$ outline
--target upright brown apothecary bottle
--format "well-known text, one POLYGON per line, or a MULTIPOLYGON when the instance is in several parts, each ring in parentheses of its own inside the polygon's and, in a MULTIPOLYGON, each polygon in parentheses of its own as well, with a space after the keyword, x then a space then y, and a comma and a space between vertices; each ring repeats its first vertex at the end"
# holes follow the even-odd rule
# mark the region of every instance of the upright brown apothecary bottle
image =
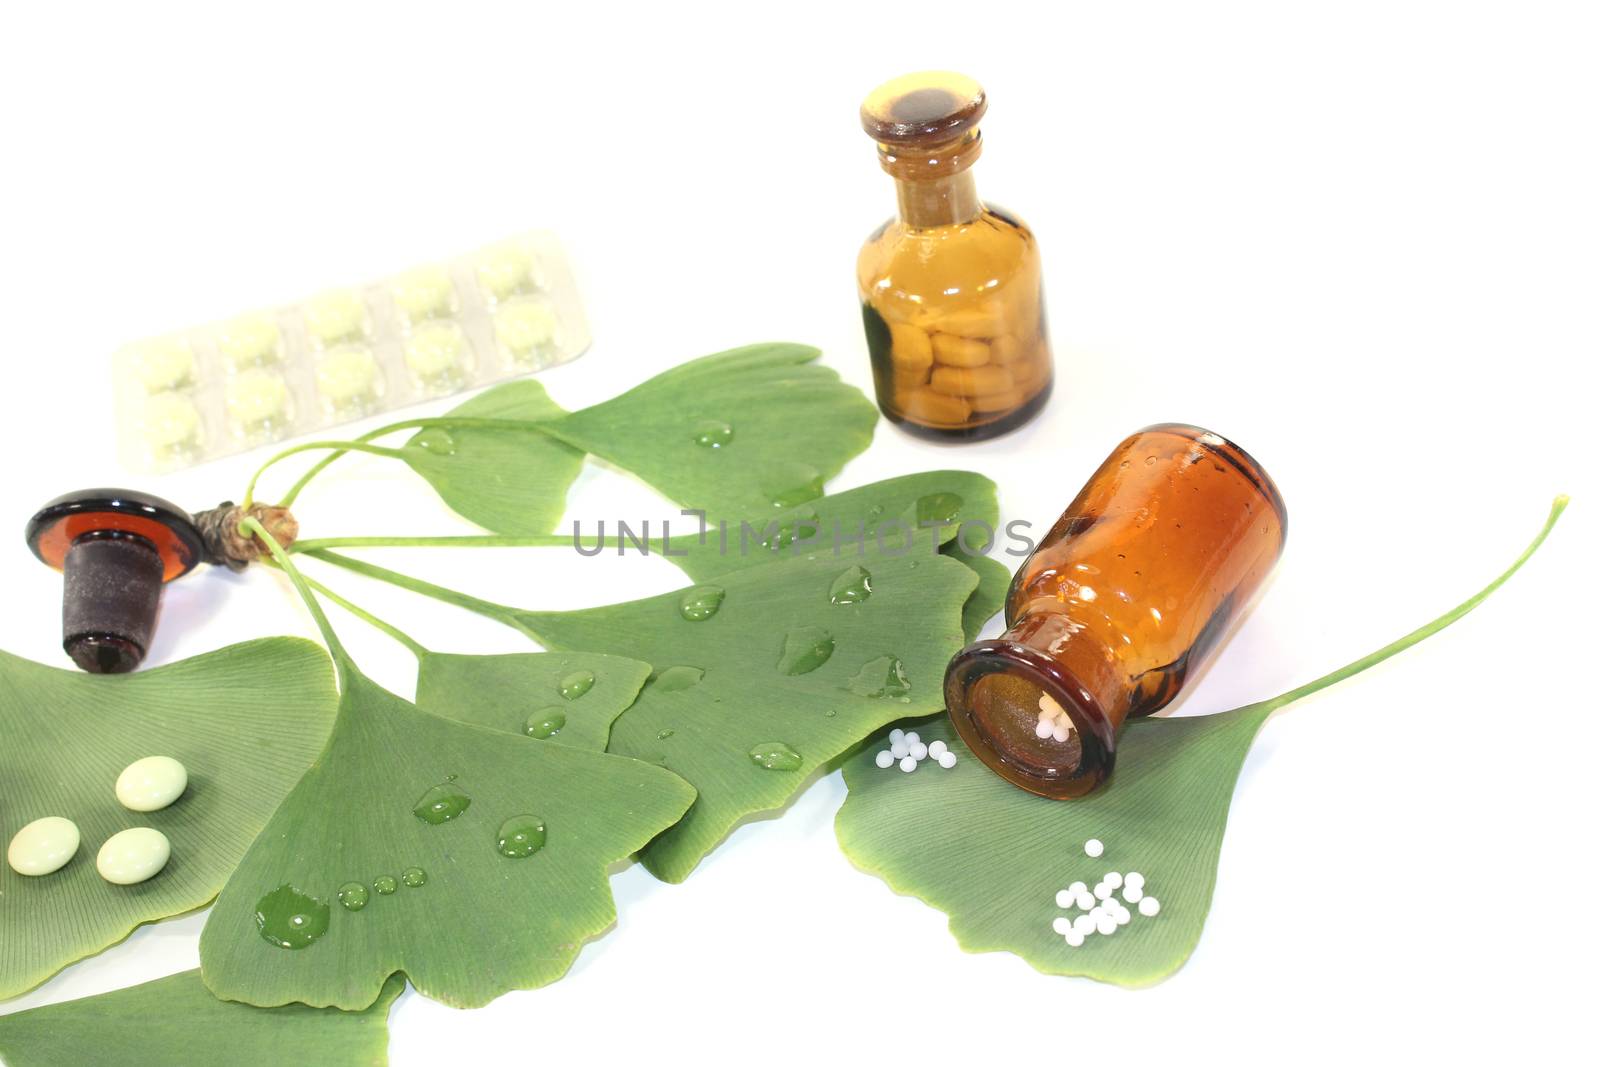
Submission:
POLYGON ((1041 796, 1082 797, 1112 772, 1119 732, 1126 718, 1147 715, 1167 705, 1212 653, 1226 630, 1260 587, 1282 551, 1287 516, 1274 481, 1249 454, 1216 434, 1189 425, 1161 424, 1132 435, 1111 453, 1015 575, 1006 602, 1007 633, 967 647, 953 659, 944 678, 947 707, 959 734, 980 759, 1006 779, 1041 796))
POLYGON ((1039 255, 1033 235, 1020 220, 978 200, 971 169, 982 148, 977 124, 987 108, 983 89, 968 77, 946 72, 926 72, 900 77, 877 88, 861 107, 862 126, 878 144, 880 164, 896 181, 900 213, 869 237, 858 258, 857 276, 879 407, 885 416, 915 434, 942 440, 976 440, 1001 434, 1031 419, 1046 403, 1052 386, 1051 356, 1045 329, 1039 255))

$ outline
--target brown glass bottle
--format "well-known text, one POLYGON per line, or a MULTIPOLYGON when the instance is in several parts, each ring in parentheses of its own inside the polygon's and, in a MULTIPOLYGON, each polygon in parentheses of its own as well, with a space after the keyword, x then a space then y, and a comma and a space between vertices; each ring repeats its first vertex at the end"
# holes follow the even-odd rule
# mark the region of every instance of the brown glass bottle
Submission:
POLYGON ((983 89, 969 78, 946 72, 926 72, 897 78, 874 91, 861 108, 862 127, 878 142, 880 164, 896 181, 900 213, 869 237, 858 258, 857 278, 879 406, 885 416, 913 433, 941 440, 982 439, 1011 430, 1035 416, 1049 398, 1053 376, 1043 310, 1039 253, 1032 233, 1020 220, 978 200, 970 168, 982 149, 977 123, 987 109, 983 89))
POLYGON ((1147 715, 1167 705, 1202 664, 1262 583, 1283 550, 1286 511, 1276 486, 1259 464, 1242 449, 1213 433, 1188 425, 1161 424, 1129 436, 1104 462, 1015 575, 1007 597, 1005 635, 967 647, 952 660, 945 677, 946 704, 956 729, 980 759, 1006 779, 1031 792, 1054 798, 1081 797, 1103 782, 1113 769, 1118 734, 1126 717, 1147 715))

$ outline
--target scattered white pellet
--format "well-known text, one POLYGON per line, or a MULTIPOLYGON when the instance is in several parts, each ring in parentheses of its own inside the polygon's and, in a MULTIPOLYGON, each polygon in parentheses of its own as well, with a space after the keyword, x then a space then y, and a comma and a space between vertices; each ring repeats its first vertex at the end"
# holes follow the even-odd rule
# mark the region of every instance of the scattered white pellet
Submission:
POLYGON ((1086 911, 1092 910, 1096 905, 1096 901, 1093 895, 1086 888, 1083 892, 1078 894, 1076 901, 1077 905, 1081 910, 1086 911))
POLYGON ((1138 909, 1141 915, 1147 917, 1154 917, 1160 912, 1160 904, 1157 898, 1150 896, 1145 896, 1138 903, 1138 909))
POLYGON ((1118 926, 1127 925, 1131 920, 1131 912, 1126 908, 1119 907, 1114 914, 1114 919, 1118 926))
POLYGON ((942 768, 947 770, 954 767, 958 761, 957 755, 953 752, 947 750, 938 755, 937 761, 942 768))
POLYGON ((889 742, 893 744, 904 741, 905 733, 902 729, 897 728, 892 730, 889 735, 889 742))
POLYGON ((1104 844, 1098 839, 1091 838, 1084 843, 1084 853, 1091 858, 1098 858, 1104 853, 1104 844))
POLYGON ((1103 901, 1112 896, 1114 889, 1102 881, 1095 886, 1092 891, 1095 898, 1103 901))
POLYGON ((914 771, 917 766, 917 761, 908 754, 899 761, 899 766, 902 771, 908 773, 914 771))
POLYGON ((1053 727, 1048 721, 1040 720, 1035 728, 1036 736, 1041 739, 1050 739, 1053 735, 1053 727))
POLYGON ((892 742, 890 749, 892 756, 897 760, 905 758, 910 755, 909 746, 902 740, 892 742))
POLYGON ((1067 890, 1061 890, 1056 893, 1055 898, 1055 902, 1058 908, 1065 909, 1072 907, 1075 901, 1075 896, 1067 890))
POLYGON ((1115 918, 1109 915, 1102 915, 1097 921, 1096 928, 1096 932, 1101 935, 1108 936, 1116 932, 1118 928, 1118 925, 1115 918))
POLYGON ((1055 741, 1059 743, 1064 743, 1068 738, 1070 732, 1067 727, 1061 724, 1058 719, 1052 730, 1052 736, 1055 741))
POLYGON ((1085 933, 1080 931, 1075 928, 1071 928, 1064 932, 1063 936, 1065 941, 1068 946, 1075 948, 1081 947, 1086 941, 1085 933))
POLYGON ((1052 929, 1058 934, 1064 935, 1072 931, 1073 927, 1072 920, 1064 916, 1055 918, 1052 924, 1052 929))
POLYGON ((948 750, 947 744, 942 740, 936 740, 927 745, 927 752, 930 757, 937 759, 948 750))
POLYGON ((903 739, 908 747, 916 744, 921 741, 918 733, 911 731, 904 734, 903 739))
POLYGON ((879 768, 886 769, 893 765, 896 761, 891 751, 887 750, 882 750, 877 753, 875 759, 876 764, 879 768))
POLYGON ((1088 886, 1082 881, 1075 881, 1068 886, 1066 891, 1075 897, 1080 896, 1088 892, 1088 886))
POLYGON ((1096 918, 1088 913, 1083 913, 1074 918, 1073 923, 1074 930, 1081 934, 1085 935, 1094 932, 1097 922, 1096 918))
POLYGON ((1105 885, 1114 890, 1123 886, 1123 875, 1119 872, 1113 871, 1104 874, 1101 881, 1105 885))
POLYGON ((919 762, 928 757, 929 753, 928 746, 919 741, 909 744, 909 755, 919 762))
POLYGON ((1127 886, 1142 889, 1145 883, 1145 876, 1136 870, 1125 874, 1124 883, 1127 886))
POLYGON ((1143 897, 1143 892, 1142 887, 1129 884, 1125 884, 1123 888, 1122 894, 1124 901, 1130 904, 1136 904, 1140 902, 1143 897))

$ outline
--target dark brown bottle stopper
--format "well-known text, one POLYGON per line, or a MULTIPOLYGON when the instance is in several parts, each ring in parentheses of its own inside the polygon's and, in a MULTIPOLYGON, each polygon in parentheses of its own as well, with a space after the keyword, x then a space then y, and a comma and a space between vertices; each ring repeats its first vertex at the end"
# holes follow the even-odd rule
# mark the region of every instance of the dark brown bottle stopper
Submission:
POLYGON ((46 505, 28 522, 25 539, 37 558, 64 573, 63 648, 79 667, 92 673, 125 673, 136 669, 149 649, 164 584, 186 574, 206 558, 201 535, 190 515, 165 500, 143 493, 113 489, 94 489, 64 495, 46 505))

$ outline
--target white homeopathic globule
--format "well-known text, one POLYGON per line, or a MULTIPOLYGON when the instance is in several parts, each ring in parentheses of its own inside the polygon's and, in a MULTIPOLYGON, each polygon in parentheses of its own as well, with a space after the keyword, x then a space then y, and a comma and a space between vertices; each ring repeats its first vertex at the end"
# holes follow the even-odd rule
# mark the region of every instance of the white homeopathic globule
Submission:
POLYGON ((887 769, 897 764, 902 771, 908 773, 913 772, 922 761, 931 759, 945 769, 952 769, 957 764, 957 756, 942 739, 924 744, 916 731, 909 732, 896 728, 889 733, 889 748, 878 751, 873 762, 881 769, 887 769))
MULTIPOLYGON (((1050 928, 1072 948, 1081 947, 1091 933, 1108 937, 1132 922, 1133 914, 1128 905, 1136 905, 1140 915, 1149 918, 1159 914, 1160 904, 1156 897, 1145 895, 1146 877, 1140 872, 1106 871, 1091 890, 1084 881, 1075 881, 1055 894, 1054 901, 1058 909, 1066 911, 1076 908, 1080 911, 1076 917, 1056 916, 1050 928), (1122 900, 1116 898, 1119 887, 1122 891, 1122 900)), ((1105 852, 1101 840, 1092 838, 1084 843, 1084 852, 1093 858, 1105 852)))

